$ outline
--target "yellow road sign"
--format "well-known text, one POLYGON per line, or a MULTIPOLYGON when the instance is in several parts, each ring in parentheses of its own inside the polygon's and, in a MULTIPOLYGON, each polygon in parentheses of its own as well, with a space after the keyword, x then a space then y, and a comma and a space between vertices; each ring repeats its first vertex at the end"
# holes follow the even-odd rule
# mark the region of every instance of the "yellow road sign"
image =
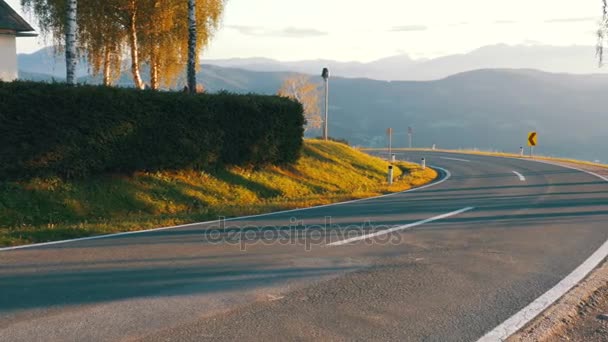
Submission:
POLYGON ((537 146, 538 140, 538 136, 537 132, 530 132, 528 136, 528 146, 535 147, 533 146, 537 146))

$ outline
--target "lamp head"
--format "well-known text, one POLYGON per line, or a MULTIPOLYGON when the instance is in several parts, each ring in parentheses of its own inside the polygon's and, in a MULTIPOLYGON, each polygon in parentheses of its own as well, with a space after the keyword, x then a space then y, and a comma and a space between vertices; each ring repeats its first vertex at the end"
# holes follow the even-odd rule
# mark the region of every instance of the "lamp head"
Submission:
POLYGON ((329 79, 330 75, 329 70, 328 68, 324 68, 322 72, 322 75, 321 75, 325 80, 329 79))

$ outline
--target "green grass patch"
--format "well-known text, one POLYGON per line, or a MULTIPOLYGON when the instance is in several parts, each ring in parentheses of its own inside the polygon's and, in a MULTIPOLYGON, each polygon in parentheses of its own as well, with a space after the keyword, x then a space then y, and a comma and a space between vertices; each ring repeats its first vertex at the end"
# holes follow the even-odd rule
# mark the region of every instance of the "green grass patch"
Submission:
POLYGON ((204 221, 216 219, 220 216, 231 217, 313 206, 401 191, 428 183, 438 176, 433 169, 422 170, 417 164, 398 163, 395 174, 397 181, 391 187, 386 183, 387 162, 358 151, 340 143, 310 140, 305 143, 300 159, 293 165, 256 168, 231 167, 213 172, 186 170, 166 172, 139 172, 132 175, 104 175, 81 179, 66 179, 52 177, 0 182, 0 246, 7 246, 50 241, 204 221))

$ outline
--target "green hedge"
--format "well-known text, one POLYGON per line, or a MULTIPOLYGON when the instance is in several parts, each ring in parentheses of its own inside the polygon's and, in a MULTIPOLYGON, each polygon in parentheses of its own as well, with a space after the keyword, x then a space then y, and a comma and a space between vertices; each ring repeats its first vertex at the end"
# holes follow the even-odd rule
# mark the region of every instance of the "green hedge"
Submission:
POLYGON ((140 170, 149 171, 186 168, 205 169, 219 164, 248 165, 280 164, 294 162, 298 157, 302 146, 304 117, 301 104, 275 96, 221 94, 204 94, 190 95, 179 92, 160 92, 96 86, 83 86, 71 87, 61 84, 50 84, 27 82, 0 83, 0 177, 9 178, 54 175, 69 177, 80 177, 101 173, 128 173, 140 170))

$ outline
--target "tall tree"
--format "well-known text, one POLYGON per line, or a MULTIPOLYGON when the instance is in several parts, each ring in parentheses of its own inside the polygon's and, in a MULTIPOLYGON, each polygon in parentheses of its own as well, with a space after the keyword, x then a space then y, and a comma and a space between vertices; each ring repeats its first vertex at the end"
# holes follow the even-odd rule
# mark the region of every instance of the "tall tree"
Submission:
POLYGON ((219 25, 224 6, 224 0, 188 0, 188 5, 182 0, 21 0, 24 7, 33 11, 36 15, 43 34, 47 34, 53 38, 55 45, 65 49, 68 81, 74 83, 76 54, 82 52, 88 57, 93 74, 103 73, 104 84, 108 85, 120 75, 122 60, 130 57, 131 65, 131 73, 136 87, 141 89, 145 86, 141 74, 141 66, 145 64, 150 67, 151 88, 157 89, 161 86, 172 86, 187 64, 189 69, 188 75, 190 80, 194 74, 192 91, 196 91, 196 80, 195 75, 199 53, 208 43, 219 25), (129 57, 123 56, 125 51, 129 51, 129 57))
POLYGON ((137 25, 139 18, 139 8, 136 0, 128 0, 127 6, 125 7, 127 20, 127 27, 131 61, 131 71, 133 76, 133 80, 137 88, 142 89, 145 87, 141 77, 140 66, 140 60, 138 36, 138 29, 137 25))
POLYGON ((304 109, 304 112, 307 123, 306 130, 311 129, 316 129, 320 128, 322 124, 322 120, 319 107, 319 103, 320 95, 319 86, 311 81, 309 76, 297 74, 286 78, 278 92, 279 96, 290 98, 295 100, 301 103, 304 109))
MULTIPOLYGON (((224 8, 225 0, 195 0, 194 17, 194 34, 190 34, 192 27, 190 24, 192 21, 188 19, 188 38, 186 48, 188 55, 187 63, 188 67, 188 74, 191 74, 193 69, 195 76, 197 70, 199 57, 201 50, 205 48, 219 26, 224 8), (191 47, 195 47, 193 52, 191 47)), ((195 85, 194 90, 190 84, 188 89, 192 92, 196 92, 196 77, 189 76, 189 82, 193 81, 195 85)), ((190 2, 194 0, 188 0, 189 4, 188 9, 190 9, 190 2)))
POLYGON ((77 28, 77 0, 68 0, 66 24, 65 52, 66 66, 66 83, 73 85, 76 83, 76 73, 77 59, 78 59, 76 42, 77 28))
POLYGON ((187 24, 181 24, 184 20, 187 11, 183 9, 183 0, 139 0, 144 2, 148 1, 151 3, 143 9, 148 20, 142 22, 140 26, 141 37, 140 42, 142 63, 146 63, 149 67, 150 77, 150 85, 152 89, 158 89, 162 86, 169 87, 175 83, 179 74, 183 71, 184 57, 185 53, 182 49, 180 42, 186 33, 185 29, 187 24))
POLYGON ((106 0, 102 1, 94 0, 79 0, 78 21, 79 37, 80 44, 86 55, 93 75, 97 75, 102 74, 103 84, 110 85, 119 78, 122 70, 123 52, 127 36, 125 28, 119 17, 118 9, 120 4, 120 0, 106 0))
MULTIPOLYGON (((167 87, 173 86, 185 68, 187 77, 193 74, 188 72, 188 67, 196 73, 199 51, 205 47, 219 25, 225 0, 196 0, 193 9, 183 0, 137 0, 138 17, 142 20, 136 20, 136 32, 138 36, 137 53, 140 63, 149 65, 150 75, 150 85, 154 90, 162 86, 167 87), (191 34, 191 10, 194 10, 195 33, 191 34)), ((189 87, 189 91, 196 91, 196 78, 194 78, 195 87, 189 87)))
POLYGON ((197 52, 196 54, 197 46, 197 33, 196 10, 196 0, 188 0, 188 51, 187 74, 187 80, 188 88, 191 94, 196 93, 196 78, 197 52))
POLYGON ((33 12, 37 16, 39 26, 43 35, 51 35, 55 41, 55 45, 64 49, 66 62, 66 82, 69 84, 75 84, 75 73, 78 59, 77 42, 77 0, 22 0, 21 3, 24 8, 33 12))

